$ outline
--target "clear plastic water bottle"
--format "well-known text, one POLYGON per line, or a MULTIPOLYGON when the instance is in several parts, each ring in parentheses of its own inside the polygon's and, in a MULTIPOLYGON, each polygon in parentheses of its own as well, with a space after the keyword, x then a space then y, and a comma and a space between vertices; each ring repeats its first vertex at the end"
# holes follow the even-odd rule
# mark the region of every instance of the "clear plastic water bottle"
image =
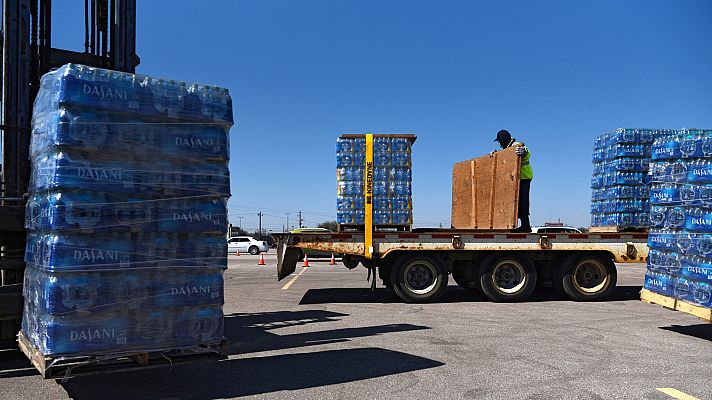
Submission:
POLYGON ((697 206, 701 205, 698 192, 697 191, 697 187, 693 185, 680 185, 679 190, 680 201, 687 206, 697 206))
POLYGON ((692 285, 690 281, 684 278, 680 277, 674 278, 674 283, 673 296, 678 299, 683 300, 690 300, 692 293, 692 285))
POLYGON ((692 291, 692 297, 690 300, 699 305, 706 308, 712 308, 712 287, 709 283, 692 281, 693 286, 692 291))
POLYGON ((353 224, 354 222, 354 211, 352 210, 337 210, 337 223, 342 224, 353 224))
POLYGON ((696 187, 701 205, 707 208, 712 208, 712 185, 705 185, 703 186, 696 186, 696 187))
POLYGON ((692 235, 683 231, 670 231, 673 236, 674 234, 676 243, 678 248, 676 250, 683 254, 687 254, 692 251, 695 247, 694 241, 692 235))
POLYGON ((712 235, 708 234, 688 234, 689 236, 693 236, 693 240, 692 240, 696 253, 704 257, 711 258, 712 254, 712 235))
POLYGON ((670 207, 668 210, 665 221, 665 228, 682 229, 685 225, 686 213, 686 209, 682 207, 670 207))
POLYGON ((191 345, 207 343, 218 343, 222 338, 222 323, 223 317, 221 308, 217 307, 190 307, 184 309, 179 317, 176 332, 176 338, 181 345, 191 345))
POLYGON ((176 321, 182 311, 156 308, 151 307, 144 310, 132 319, 132 329, 135 334, 135 341, 144 348, 157 348, 173 346, 179 344, 175 338, 178 328, 176 321))
POLYGON ((395 167, 410 167, 410 154, 408 153, 393 153, 392 156, 392 165, 395 167))
POLYGON ((377 224, 390 224, 392 223, 391 212, 389 209, 380 209, 373 212, 374 223, 377 224))
POLYGON ((397 181, 410 182, 411 180, 411 169, 406 167, 398 167, 393 169, 394 173, 394 179, 397 181))
POLYGON ((376 137, 373 141, 374 156, 384 154, 391 154, 391 138, 376 137))

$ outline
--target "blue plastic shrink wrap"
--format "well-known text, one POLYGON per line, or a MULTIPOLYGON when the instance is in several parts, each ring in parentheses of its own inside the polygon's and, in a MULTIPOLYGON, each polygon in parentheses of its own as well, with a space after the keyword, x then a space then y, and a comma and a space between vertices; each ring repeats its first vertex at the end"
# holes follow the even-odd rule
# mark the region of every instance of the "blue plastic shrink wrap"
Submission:
POLYGON ((223 270, 227 267, 227 199, 230 195, 229 170, 229 130, 233 123, 231 98, 226 89, 69 64, 44 76, 34 105, 30 157, 32 170, 25 225, 28 230, 25 260, 27 264, 24 286, 25 308, 21 332, 45 356, 73 356, 158 351, 219 343, 222 339, 223 270))

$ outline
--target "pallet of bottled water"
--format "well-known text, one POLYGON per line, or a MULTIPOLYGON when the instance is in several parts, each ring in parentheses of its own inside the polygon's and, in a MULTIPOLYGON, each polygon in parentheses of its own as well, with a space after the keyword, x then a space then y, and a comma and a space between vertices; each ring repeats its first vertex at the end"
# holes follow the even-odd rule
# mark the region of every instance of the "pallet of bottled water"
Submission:
POLYGON ((593 159, 594 164, 592 182, 591 226, 614 229, 637 228, 645 228, 648 224, 650 204, 650 190, 648 173, 652 147, 655 138, 675 134, 676 130, 626 129, 621 128, 613 132, 602 135, 597 138, 594 146, 593 159))
MULTIPOLYGON (((412 223, 412 198, 411 185, 412 181, 411 148, 415 139, 415 135, 374 135, 373 144, 373 224, 379 228, 398 227, 408 229, 412 223)), ((336 147, 337 159, 337 223, 342 227, 359 229, 365 222, 365 200, 364 191, 367 172, 366 165, 366 144, 365 135, 342 135, 337 141, 336 147)))
POLYGON ((25 224, 28 231, 24 289, 25 305, 21 335, 26 344, 43 356, 61 357, 158 351, 212 346, 223 341, 223 272, 226 267, 227 247, 225 237, 227 225, 226 201, 230 195, 229 172, 229 130, 233 123, 231 99, 226 89, 69 64, 43 76, 34 106, 30 154, 32 170, 25 224))
POLYGON ((651 176, 651 197, 648 269, 645 280, 645 289, 659 294, 688 302, 701 307, 712 308, 712 130, 691 129, 682 131, 677 135, 656 139, 652 147, 651 176))

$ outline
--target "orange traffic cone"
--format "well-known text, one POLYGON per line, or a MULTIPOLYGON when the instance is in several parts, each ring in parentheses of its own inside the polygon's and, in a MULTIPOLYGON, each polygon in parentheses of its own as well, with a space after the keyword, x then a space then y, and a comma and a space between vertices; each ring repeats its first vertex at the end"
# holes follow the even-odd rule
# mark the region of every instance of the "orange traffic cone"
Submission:
POLYGON ((264 257, 263 254, 260 254, 260 259, 259 257, 258 265, 265 265, 264 257))
POLYGON ((309 264, 307 255, 305 254, 304 258, 303 267, 309 267, 309 264))
POLYGON ((240 256, 240 254, 239 250, 236 250, 236 254, 234 255, 239 256, 240 256))
POLYGON ((329 265, 336 265, 335 260, 334 254, 332 252, 330 263, 329 265))

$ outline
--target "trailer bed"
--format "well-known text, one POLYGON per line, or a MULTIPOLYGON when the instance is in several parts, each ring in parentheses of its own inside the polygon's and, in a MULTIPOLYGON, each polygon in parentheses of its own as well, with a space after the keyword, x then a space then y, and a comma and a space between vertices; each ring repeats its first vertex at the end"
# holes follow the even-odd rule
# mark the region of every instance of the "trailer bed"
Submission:
MULTIPOLYGON (((513 302, 528 297, 527 293, 513 295, 527 278, 527 292, 536 280, 552 281, 553 285, 577 300, 599 300, 609 295, 616 280, 615 263, 642 263, 648 261, 647 233, 620 233, 608 232, 565 234, 526 234, 501 231, 440 229, 416 229, 408 232, 373 232, 370 250, 363 232, 322 233, 318 232, 276 234, 278 259, 277 271, 279 280, 292 274, 305 249, 343 255, 343 263, 349 268, 354 268, 360 263, 367 268, 377 271, 386 286, 394 288, 399 296, 407 301, 418 300, 418 296, 399 293, 399 280, 405 293, 413 287, 403 280, 413 278, 412 284, 417 284, 419 279, 424 286, 430 278, 437 285, 447 284, 448 274, 452 276, 460 286, 473 289, 483 287, 486 293, 490 289, 490 298, 513 302), (490 288, 490 279, 510 282, 511 288, 497 286, 490 288), (403 266, 409 262, 420 266, 403 266), (501 294, 494 293, 501 288, 501 294)), ((426 293, 422 291, 433 287, 425 285, 424 289, 411 290, 411 294, 426 293)))

